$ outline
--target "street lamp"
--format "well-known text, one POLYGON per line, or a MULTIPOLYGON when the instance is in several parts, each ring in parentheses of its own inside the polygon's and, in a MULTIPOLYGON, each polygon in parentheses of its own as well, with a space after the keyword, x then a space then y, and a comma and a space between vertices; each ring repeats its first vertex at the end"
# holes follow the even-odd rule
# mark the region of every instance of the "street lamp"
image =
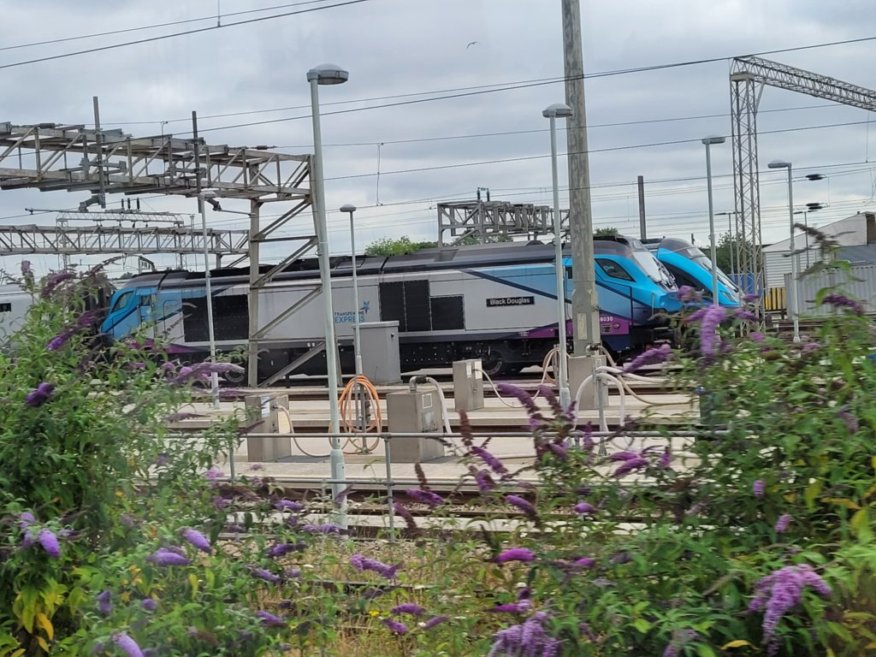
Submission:
POLYGON ((558 361, 558 382, 560 403, 563 409, 569 408, 571 401, 567 365, 567 346, 565 300, 564 269, 563 265, 557 163, 556 124, 556 118, 570 118, 573 114, 572 109, 567 105, 559 103, 548 107, 542 112, 543 116, 550 119, 551 158, 553 195, 553 230, 555 237, 555 271, 557 295, 558 331, 559 348, 558 361))
POLYGON ((790 230, 789 252, 790 252, 792 276, 790 292, 791 309, 791 313, 793 328, 793 342, 800 342, 798 310, 797 287, 798 266, 797 265, 799 255, 795 253, 794 219, 793 200, 792 169, 792 165, 789 161, 774 160, 767 165, 771 169, 787 169, 788 195, 790 230))
MULTIPOLYGON (((203 190, 198 196, 202 223, 203 243, 203 252, 205 272, 205 288, 210 358, 212 362, 216 362, 216 346, 213 313, 213 300, 211 284, 211 273, 209 257, 209 247, 206 214, 206 202, 213 203, 216 195, 214 190, 203 190)), ((218 373, 214 370, 211 374, 211 388, 212 404, 214 409, 219 409, 219 394, 218 373)))
MULTIPOLYGON (((802 214, 804 219, 804 227, 806 262, 806 271, 808 271, 810 267, 810 251, 808 225, 808 213, 816 211, 827 207, 829 206, 816 202, 806 204, 806 209, 794 211, 795 216, 796 215, 802 214)), ((813 179, 809 177, 815 174, 811 174, 806 178, 813 179)))
POLYGON ((719 305, 719 294, 717 268, 717 254, 713 205, 712 179, 710 149, 711 145, 716 144, 721 144, 725 142, 725 137, 721 136, 709 136, 702 139, 702 142, 705 146, 706 152, 707 186, 709 215, 710 237, 710 244, 712 284, 712 290, 713 304, 719 305))
MULTIPOLYGON (((314 148, 312 186, 312 200, 315 212, 315 226, 317 234, 319 267, 324 310, 324 323, 331 438, 330 465, 333 500, 338 501, 344 488, 345 469, 340 437, 340 422, 337 393, 338 389, 338 362, 331 288, 331 280, 326 219, 323 162, 319 108, 318 85, 339 85, 348 80, 349 72, 331 64, 323 64, 308 71, 305 79, 310 83, 314 148)), ((346 524, 346 502, 339 503, 339 523, 343 528, 346 524)))
POLYGON ((354 347, 355 373, 358 377, 362 375, 362 367, 360 333, 359 294, 358 288, 357 269, 357 261, 354 224, 354 213, 357 208, 351 204, 346 204, 340 208, 341 212, 349 214, 350 224, 351 249, 352 259, 352 274, 354 317, 354 347))

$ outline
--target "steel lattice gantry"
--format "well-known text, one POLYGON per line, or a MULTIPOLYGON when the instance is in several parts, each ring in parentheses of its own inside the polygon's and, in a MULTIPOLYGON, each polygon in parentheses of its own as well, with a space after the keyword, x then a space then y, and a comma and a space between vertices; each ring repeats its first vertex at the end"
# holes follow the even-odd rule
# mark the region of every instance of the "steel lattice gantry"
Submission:
MULTIPOLYGON (((501 201, 474 201, 446 202, 437 204, 439 242, 443 244, 444 234, 447 230, 452 238, 462 239, 471 236, 476 237, 482 244, 492 236, 527 235, 533 239, 542 234, 551 233, 553 229, 551 208, 547 206, 538 206, 530 204, 517 204, 501 201)), ((568 231, 568 210, 561 213, 561 223, 568 231)))
POLYGON ((760 210, 757 135, 757 110, 764 86, 772 86, 876 112, 876 91, 826 76, 757 57, 739 57, 732 61, 730 74, 731 98, 731 119, 736 221, 739 271, 752 273, 759 289, 763 287, 762 238, 760 210))
MULTIPOLYGON (((89 191, 102 199, 106 193, 136 194, 153 193, 194 197, 205 187, 214 190, 216 199, 227 198, 242 199, 250 201, 248 254, 235 264, 248 258, 250 270, 249 311, 249 383, 256 384, 258 356, 267 327, 259 324, 258 291, 268 286, 279 271, 315 246, 315 235, 293 236, 280 235, 277 231, 310 206, 312 201, 310 185, 311 156, 286 154, 255 148, 208 145, 202 139, 183 139, 168 135, 138 138, 115 130, 88 129, 81 125, 46 124, 22 125, 0 122, 0 189, 35 188, 44 191, 89 191), (275 242, 289 244, 282 262, 269 268, 260 267, 261 245, 275 242), (284 212, 263 225, 259 210, 264 203, 284 203, 284 212)), ((126 232, 120 229, 115 238, 123 240, 126 232)), ((297 308, 289 308, 282 317, 290 315, 297 308)), ((214 243, 222 233, 213 233, 214 243)))

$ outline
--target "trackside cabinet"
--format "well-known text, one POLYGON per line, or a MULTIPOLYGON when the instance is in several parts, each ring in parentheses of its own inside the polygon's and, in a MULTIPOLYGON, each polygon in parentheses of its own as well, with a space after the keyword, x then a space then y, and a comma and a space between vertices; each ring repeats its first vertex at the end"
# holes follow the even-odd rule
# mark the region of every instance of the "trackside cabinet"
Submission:
POLYGON ((362 363, 363 373, 372 383, 381 385, 401 382, 400 367, 399 342, 399 321, 382 321, 380 322, 368 322, 360 324, 360 339, 362 351, 362 363))

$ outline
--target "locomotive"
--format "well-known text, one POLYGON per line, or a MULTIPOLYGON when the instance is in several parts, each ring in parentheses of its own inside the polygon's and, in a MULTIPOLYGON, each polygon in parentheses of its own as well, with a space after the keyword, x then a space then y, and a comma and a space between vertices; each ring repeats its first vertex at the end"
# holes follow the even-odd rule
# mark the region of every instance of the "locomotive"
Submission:
MULTIPOLYGON (((398 321, 400 365, 404 371, 447 366, 461 358, 481 358, 486 372, 492 375, 511 375, 530 365, 541 364, 557 339, 554 247, 539 243, 500 243, 487 245, 439 247, 401 256, 347 256, 330 258, 335 327, 342 368, 353 370, 353 326, 358 312, 360 322, 398 321), (352 269, 357 269, 360 308, 353 308, 352 269)), ((675 282, 668 270, 635 238, 613 237, 594 240, 596 283, 603 345, 617 358, 633 356, 657 341, 671 337, 665 317, 681 308, 675 282)), ((204 272, 173 271, 136 275, 114 294, 100 331, 114 340, 142 331, 160 336, 186 361, 204 360, 209 351, 204 272)), ((316 258, 296 261, 275 276, 266 288, 259 289, 259 327, 270 325, 259 361, 260 381, 312 350, 324 335, 318 262, 316 258), (297 304, 297 311, 285 318, 282 312, 297 304)), ((211 272, 215 339, 218 350, 228 352, 247 345, 249 269, 219 269, 211 272)), ((323 351, 303 363, 295 373, 317 374, 326 372, 323 351)), ((567 325, 571 323, 571 257, 564 256, 567 325)))
MULTIPOLYGON (((644 244, 672 274, 677 284, 688 286, 704 293, 704 298, 711 302, 712 290, 712 262, 699 248, 682 239, 666 237, 645 240, 644 244)), ((717 269, 718 285, 718 301, 720 305, 730 308, 738 308, 741 304, 741 294, 739 289, 724 272, 717 269)))

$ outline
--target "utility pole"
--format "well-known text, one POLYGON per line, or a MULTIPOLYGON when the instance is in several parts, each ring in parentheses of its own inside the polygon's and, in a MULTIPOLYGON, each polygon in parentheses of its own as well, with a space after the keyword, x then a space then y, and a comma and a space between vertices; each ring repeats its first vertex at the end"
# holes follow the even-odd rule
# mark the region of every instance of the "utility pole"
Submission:
POLYGON ((573 352, 568 371, 572 391, 578 401, 578 409, 603 409, 607 400, 603 389, 598 385, 597 368, 605 364, 605 358, 596 351, 601 345, 599 314, 596 285, 589 166, 580 11, 579 0, 562 0, 562 10, 566 103, 573 112, 567 123, 567 148, 569 191, 569 232, 571 245, 573 289, 572 302, 573 352), (592 383, 582 389, 583 382, 588 380, 592 383))
POLYGON ((644 241, 647 237, 646 224, 645 205, 644 182, 643 176, 639 175, 637 179, 639 210, 640 232, 640 238, 644 241))
POLYGON ((566 104, 572 108, 573 113, 567 124, 567 150, 570 195, 569 228, 571 243, 574 289, 572 301, 573 333, 573 348, 576 356, 588 355, 601 341, 596 292, 587 131, 585 101, 580 9, 579 0, 562 0, 562 7, 566 104))

